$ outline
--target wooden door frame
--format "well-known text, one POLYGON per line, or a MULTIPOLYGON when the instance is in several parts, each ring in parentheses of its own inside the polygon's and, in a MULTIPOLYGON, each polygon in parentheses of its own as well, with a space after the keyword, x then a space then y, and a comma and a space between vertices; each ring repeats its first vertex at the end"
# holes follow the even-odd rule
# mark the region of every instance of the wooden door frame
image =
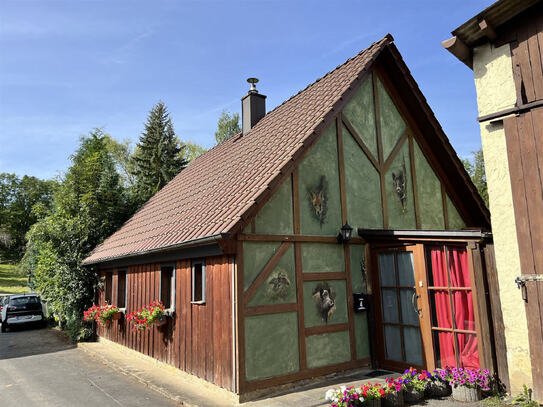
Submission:
MULTIPOLYGON (((372 307, 375 311, 372 319, 373 325, 370 329, 377 334, 378 338, 383 339, 381 306, 380 283, 377 261, 377 254, 388 249, 411 247, 413 252, 417 295, 421 295, 419 302, 423 316, 420 320, 421 337, 424 364, 427 370, 434 370, 436 366, 434 348, 434 343, 431 326, 430 301, 428 289, 421 289, 428 287, 425 247, 429 246, 464 245, 467 251, 473 303, 475 315, 475 329, 478 340, 478 354, 481 368, 487 368, 492 372, 494 368, 496 356, 492 342, 493 338, 489 332, 492 328, 488 315, 487 286, 484 266, 481 262, 481 256, 474 252, 479 249, 479 241, 471 239, 443 238, 438 240, 425 238, 411 239, 398 239, 387 241, 380 241, 368 242, 368 254, 370 258, 368 274, 368 281, 371 285, 372 301, 372 307), (424 287, 418 286, 421 281, 424 287)), ((382 363, 384 356, 384 340, 376 341, 374 340, 372 344, 376 354, 371 356, 375 367, 385 367, 382 363)), ((385 364, 395 370, 400 370, 406 365, 399 363, 396 369, 389 364, 385 364)))

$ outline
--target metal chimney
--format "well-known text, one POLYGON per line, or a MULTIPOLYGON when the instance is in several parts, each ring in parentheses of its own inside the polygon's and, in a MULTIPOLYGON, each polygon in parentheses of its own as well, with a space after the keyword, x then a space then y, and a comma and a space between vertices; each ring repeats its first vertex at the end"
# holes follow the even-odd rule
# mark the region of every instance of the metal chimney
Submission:
POLYGON ((257 78, 248 78, 247 82, 251 84, 250 91, 241 99, 242 103, 242 130, 244 135, 263 117, 265 116, 266 112, 265 102, 266 96, 259 94, 255 84, 259 81, 257 78))

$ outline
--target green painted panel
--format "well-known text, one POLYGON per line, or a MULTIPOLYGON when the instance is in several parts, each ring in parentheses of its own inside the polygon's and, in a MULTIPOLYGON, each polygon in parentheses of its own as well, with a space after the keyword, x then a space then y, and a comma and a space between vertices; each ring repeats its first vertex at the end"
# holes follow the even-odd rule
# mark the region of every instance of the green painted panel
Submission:
POLYGON ((347 301, 346 294, 346 280, 332 280, 330 281, 318 281, 304 282, 303 288, 304 302, 304 313, 305 327, 319 326, 329 324, 348 323, 347 301), (333 300, 333 307, 331 308, 326 306, 328 297, 333 300), (321 295, 320 289, 326 290, 329 294, 324 293, 321 295))
POLYGON ((466 224, 457 210, 449 196, 447 194, 446 200, 448 219, 449 225, 449 229, 454 230, 459 230, 465 228, 466 224))
POLYGON ((296 282, 295 269, 294 246, 291 246, 280 259, 277 265, 265 281, 259 288, 249 303, 249 306, 286 303, 294 303, 297 301, 296 294, 296 282))
POLYGON ((263 268, 275 253, 280 246, 281 242, 249 242, 245 241, 243 244, 244 270, 244 288, 247 289, 263 268))
POLYGON ((372 75, 370 75, 361 85, 354 95, 350 102, 344 108, 343 113, 347 118, 374 157, 377 158, 378 156, 374 108, 372 75))
POLYGON ((321 136, 299 166, 300 229, 302 234, 309 235, 337 235, 341 226, 341 211, 338 166, 336 127, 334 122, 321 136))
POLYGON ((292 191, 292 184, 289 176, 271 198, 262 208, 256 216, 254 221, 255 223, 255 233, 262 234, 293 234, 293 214, 292 191))
POLYGON ((351 276, 352 286, 352 292, 366 292, 366 277, 364 273, 365 257, 365 245, 359 245, 351 244, 350 247, 351 276))
POLYGON ((441 188, 441 183, 426 159, 418 144, 414 140, 414 151, 415 167, 417 182, 418 198, 420 213, 421 229, 443 230, 445 226, 441 188))
POLYGON ((245 359, 247 380, 257 380, 292 373, 299 370, 299 352, 297 312, 245 317, 245 342, 246 352, 245 359))
POLYGON ((313 368, 341 363, 350 360, 350 346, 349 331, 342 331, 340 332, 316 335, 313 335, 306 338, 306 346, 307 364, 308 368, 313 368))
POLYGON ((394 103, 388 94, 380 80, 378 80, 377 83, 379 104, 380 122, 383 151, 384 160, 386 160, 396 144, 398 140, 402 135, 406 128, 406 124, 398 111, 394 103))
POLYGON ((345 269, 344 254, 344 249, 342 245, 334 244, 310 243, 304 243, 301 245, 302 261, 302 267, 304 272, 343 272, 345 269))
POLYGON ((388 217, 388 225, 389 229, 416 229, 411 170, 409 154, 409 145, 406 140, 386 173, 385 180, 387 201, 388 217))
POLYGON ((356 349, 357 359, 361 359, 366 358, 370 356, 369 335, 367 316, 366 312, 362 312, 360 313, 355 313, 354 319, 355 321, 355 333, 356 349))
POLYGON ((383 220, 380 183, 379 174, 354 139, 345 126, 343 126, 343 143, 345 170, 345 176, 348 220, 350 225, 356 228, 360 227, 365 228, 383 228, 383 220))

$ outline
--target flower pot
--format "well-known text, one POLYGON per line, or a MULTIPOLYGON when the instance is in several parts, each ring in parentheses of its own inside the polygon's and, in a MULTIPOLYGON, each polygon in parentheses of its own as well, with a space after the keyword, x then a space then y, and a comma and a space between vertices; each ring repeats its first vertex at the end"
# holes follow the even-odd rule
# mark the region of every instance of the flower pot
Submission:
POLYGON ((424 390, 421 390, 413 388, 408 388, 403 391, 403 398, 405 403, 413 404, 417 403, 423 399, 424 397, 424 390))
POLYGON ((434 381, 430 381, 425 391, 425 395, 428 397, 438 398, 443 397, 448 397, 451 393, 451 386, 447 383, 440 380, 436 380, 434 381))
POLYGON ((381 407, 381 398, 377 398, 379 399, 363 400, 365 401, 361 404, 364 406, 369 407, 381 407))
POLYGON ((404 406, 404 402, 403 391, 398 391, 400 392, 394 392, 388 393, 382 401, 382 406, 385 407, 402 407, 404 406))
POLYGON ((452 388, 452 395, 453 399, 457 401, 468 402, 473 402, 478 401, 482 399, 482 394, 480 388, 472 388, 465 386, 459 385, 461 386, 456 386, 452 388))
POLYGON ((112 319, 113 320, 120 320, 121 318, 122 314, 120 311, 113 314, 112 319))
POLYGON ((160 317, 155 323, 156 325, 160 327, 166 325, 168 321, 166 316, 162 316, 164 317, 160 317))

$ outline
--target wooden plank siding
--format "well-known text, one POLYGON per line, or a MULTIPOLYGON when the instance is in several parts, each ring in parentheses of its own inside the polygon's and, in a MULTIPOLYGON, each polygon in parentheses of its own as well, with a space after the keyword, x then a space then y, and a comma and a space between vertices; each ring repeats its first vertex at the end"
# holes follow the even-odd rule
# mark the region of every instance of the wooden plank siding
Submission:
MULTIPOLYGON (((166 325, 161 327, 153 326, 145 331, 134 331, 127 323, 125 317, 113 322, 111 328, 97 327, 98 335, 183 370, 234 392, 233 373, 232 276, 234 258, 225 255, 206 258, 206 302, 202 304, 191 304, 192 292, 191 281, 192 275, 190 259, 176 262, 176 287, 175 312, 166 325)), ((160 283, 160 263, 146 264, 126 267, 127 300, 126 309, 128 313, 138 309, 158 298, 160 283)), ((113 302, 117 303, 117 270, 113 270, 112 294, 113 302)), ((98 303, 103 305, 105 297, 104 289, 98 293, 98 303)), ((102 275, 112 270, 103 270, 102 275)))
MULTIPOLYGON (((543 275, 543 120, 543 108, 538 108, 514 117, 504 119, 504 126, 511 182, 521 268, 522 275, 533 274, 543 275)), ((526 285, 526 310, 532 367, 533 381, 536 399, 543 399, 543 366, 541 362, 543 358, 543 282, 528 281, 526 285)))

